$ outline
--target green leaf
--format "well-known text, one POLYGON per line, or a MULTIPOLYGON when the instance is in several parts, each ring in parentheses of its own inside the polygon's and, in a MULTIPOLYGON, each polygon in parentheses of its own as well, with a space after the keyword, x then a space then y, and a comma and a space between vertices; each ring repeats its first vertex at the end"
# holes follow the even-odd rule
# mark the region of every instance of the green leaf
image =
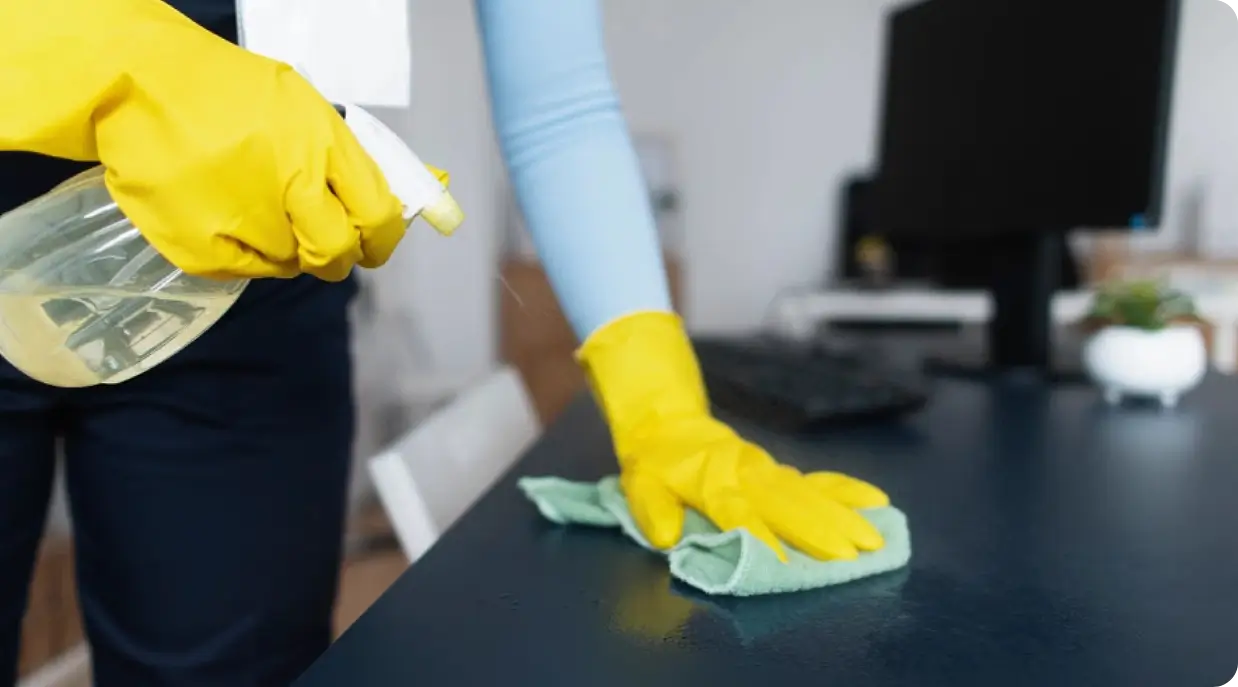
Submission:
POLYGON ((1113 282, 1102 285, 1094 296, 1089 313, 1091 319, 1108 323, 1112 325, 1135 327, 1147 330, 1159 330, 1178 319, 1194 317, 1196 312, 1192 299, 1185 293, 1168 287, 1159 280, 1136 280, 1127 282, 1113 282))

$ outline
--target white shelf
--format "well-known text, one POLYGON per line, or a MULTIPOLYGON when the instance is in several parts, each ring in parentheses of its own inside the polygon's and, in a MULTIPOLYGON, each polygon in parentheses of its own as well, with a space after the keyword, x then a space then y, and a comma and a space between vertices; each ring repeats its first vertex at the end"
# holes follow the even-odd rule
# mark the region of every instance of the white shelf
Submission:
MULTIPOLYGON (((964 324, 985 324, 992 317, 992 300, 986 292, 949 292, 930 289, 894 289, 887 291, 838 290, 803 293, 782 296, 776 299, 773 310, 774 324, 782 334, 801 339, 810 338, 818 324, 838 319, 873 322, 900 321, 954 321, 964 324)), ((1238 296, 1228 291, 1218 290, 1191 294, 1201 317, 1211 322, 1215 329, 1212 349, 1213 363, 1218 370, 1231 374, 1238 366, 1238 296)), ((1058 325, 1068 325, 1081 319, 1089 308, 1092 291, 1058 293, 1052 304, 1052 321, 1058 325)))

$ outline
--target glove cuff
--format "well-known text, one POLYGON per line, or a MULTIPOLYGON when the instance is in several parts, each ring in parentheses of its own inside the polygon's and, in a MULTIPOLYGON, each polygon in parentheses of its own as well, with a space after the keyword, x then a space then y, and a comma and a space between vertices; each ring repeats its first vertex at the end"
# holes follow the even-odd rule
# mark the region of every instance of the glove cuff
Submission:
POLYGON ((585 372, 590 388, 610 427, 617 452, 622 461, 632 443, 638 440, 643 428, 670 418, 694 417, 709 414, 709 405, 697 360, 681 319, 672 312, 650 311, 623 316, 601 327, 589 336, 576 355, 585 372))

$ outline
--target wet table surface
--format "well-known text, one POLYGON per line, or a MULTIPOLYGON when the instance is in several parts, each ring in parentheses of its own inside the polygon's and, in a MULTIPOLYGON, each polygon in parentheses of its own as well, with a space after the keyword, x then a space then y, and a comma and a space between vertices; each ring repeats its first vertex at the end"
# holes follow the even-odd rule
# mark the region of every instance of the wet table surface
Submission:
POLYGON ((914 550, 906 570, 832 589, 747 600, 699 598, 669 580, 665 564, 610 531, 559 528, 543 521, 513 485, 522 474, 595 479, 615 469, 605 428, 588 400, 577 402, 514 469, 418 562, 296 683, 298 687, 450 685, 611 686, 752 685, 1096 687, 1127 685, 1215 687, 1230 681, 1238 667, 1238 379, 1212 376, 1175 411, 1104 408, 1093 389, 938 381, 929 407, 902 423, 794 438, 737 426, 781 458, 802 468, 841 470, 881 485, 909 516, 914 550))

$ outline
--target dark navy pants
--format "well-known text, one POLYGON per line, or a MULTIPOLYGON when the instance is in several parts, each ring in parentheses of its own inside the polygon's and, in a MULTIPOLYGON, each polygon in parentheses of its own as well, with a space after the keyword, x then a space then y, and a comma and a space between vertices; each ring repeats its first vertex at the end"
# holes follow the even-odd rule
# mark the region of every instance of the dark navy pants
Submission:
MULTIPOLYGON (((354 283, 330 284, 306 277, 293 280, 253 282, 230 312, 197 341, 156 368, 120 385, 66 391, 38 384, 0 361, 0 686, 13 677, 29 579, 53 484, 55 441, 63 439, 82 608, 98 687, 281 687, 288 684, 328 646, 341 551, 354 427, 347 309, 354 283)), ((84 167, 71 163, 18 153, 0 153, 0 212, 41 193, 84 167)), ((237 40, 235 0, 169 0, 171 4, 223 38, 237 40)))
MULTIPOLYGON (((305 278, 253 282, 228 314, 196 342, 154 369, 120 385, 64 390, 32 381, 0 361, 0 685, 12 683, 31 567, 44 524, 55 470, 54 445, 62 437, 77 556, 77 576, 97 687, 284 687, 328 647, 341 553, 353 431, 349 337, 346 308, 355 288, 351 282, 332 284, 305 278)), ((45 189, 74 171, 68 163, 14 154, 0 154, 0 212, 45 189)))

